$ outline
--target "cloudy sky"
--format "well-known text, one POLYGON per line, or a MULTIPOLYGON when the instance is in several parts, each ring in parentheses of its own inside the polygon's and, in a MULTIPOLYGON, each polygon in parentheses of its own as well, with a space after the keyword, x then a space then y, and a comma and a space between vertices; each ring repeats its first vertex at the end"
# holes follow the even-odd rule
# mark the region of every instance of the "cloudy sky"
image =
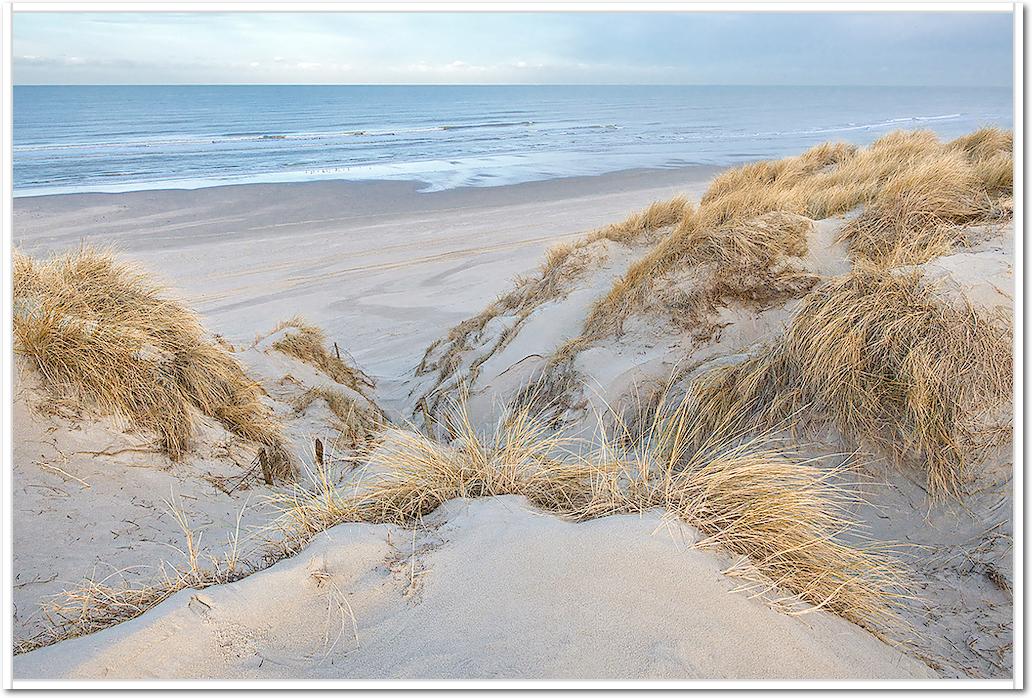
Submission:
POLYGON ((479 14, 217 13, 14 13, 14 82, 24 84, 330 83, 554 83, 1011 85, 1012 19, 1008 13, 727 13, 660 14, 570 13, 479 14))

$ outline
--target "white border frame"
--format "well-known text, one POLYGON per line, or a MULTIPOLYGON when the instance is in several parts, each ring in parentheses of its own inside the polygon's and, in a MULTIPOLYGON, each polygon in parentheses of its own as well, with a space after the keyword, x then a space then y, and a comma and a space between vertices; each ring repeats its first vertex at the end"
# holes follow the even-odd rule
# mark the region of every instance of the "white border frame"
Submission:
POLYGON ((12 12, 386 12, 802 12, 1011 12, 1013 16, 1013 84, 1015 163, 1014 193, 1015 257, 1015 292, 1014 509, 1014 636, 1012 680, 855 681, 511 681, 507 680, 381 681, 350 680, 328 681, 15 681, 12 676, 12 506, 3 506, 2 591, 2 673, 4 689, 251 689, 479 689, 710 689, 1023 689, 1024 540, 1023 517, 1024 490, 1023 431, 1024 268, 1023 153, 1024 84, 1023 3, 993 2, 911 2, 890 4, 874 2, 734 2, 716 3, 656 2, 418 2, 166 2, 52 2, 28 0, 3 0, 0 6, 0 57, 3 169, 0 173, 2 228, 3 332, 2 381, 2 473, 3 505, 9 504, 12 493, 12 290, 11 283, 13 207, 12 171, 12 12))

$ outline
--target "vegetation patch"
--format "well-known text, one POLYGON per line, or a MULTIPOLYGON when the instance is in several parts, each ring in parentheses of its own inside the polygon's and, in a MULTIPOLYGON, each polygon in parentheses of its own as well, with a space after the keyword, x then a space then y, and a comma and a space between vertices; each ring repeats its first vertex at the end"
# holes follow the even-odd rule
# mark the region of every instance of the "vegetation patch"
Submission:
POLYGON ((307 324, 302 318, 296 317, 288 321, 280 323, 273 331, 274 333, 288 327, 292 330, 272 344, 273 349, 317 368, 337 382, 359 392, 365 387, 374 387, 373 381, 340 358, 339 349, 332 353, 327 348, 325 335, 320 328, 307 324))
POLYGON ((865 267, 825 282, 803 300, 782 338, 742 363, 714 369, 696 380, 692 388, 698 399, 698 411, 712 424, 731 415, 752 415, 757 429, 775 428, 805 413, 811 419, 832 421, 846 437, 900 462, 919 464, 926 469, 929 489, 934 495, 959 494, 966 468, 984 449, 1009 432, 1007 427, 985 417, 1008 403, 1013 386, 1012 339, 1009 318, 947 298, 923 282, 919 272, 865 267))
POLYGON ((41 376, 43 387, 56 397, 73 398, 97 412, 125 419, 134 427, 157 433, 161 448, 175 461, 188 452, 198 413, 215 418, 231 432, 273 451, 281 475, 290 468, 279 425, 262 399, 263 389, 246 375, 240 365, 226 349, 210 339, 196 315, 157 286, 143 270, 119 260, 109 251, 87 247, 47 260, 36 260, 15 251, 14 261, 14 350, 41 376))

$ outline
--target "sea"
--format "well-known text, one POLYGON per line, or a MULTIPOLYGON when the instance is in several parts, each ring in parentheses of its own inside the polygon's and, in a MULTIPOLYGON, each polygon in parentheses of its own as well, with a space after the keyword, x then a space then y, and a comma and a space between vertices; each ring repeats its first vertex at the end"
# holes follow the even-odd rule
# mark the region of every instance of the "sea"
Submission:
POLYGON ((188 86, 15 86, 13 102, 13 180, 15 196, 159 189, 187 189, 235 184, 332 180, 413 180, 422 191, 491 186, 642 168, 674 168, 695 165, 727 165, 791 155, 824 141, 844 141, 864 145, 895 129, 931 129, 947 140, 986 125, 1013 128, 1012 90, 993 87, 581 86, 434 86, 192 85, 188 86))

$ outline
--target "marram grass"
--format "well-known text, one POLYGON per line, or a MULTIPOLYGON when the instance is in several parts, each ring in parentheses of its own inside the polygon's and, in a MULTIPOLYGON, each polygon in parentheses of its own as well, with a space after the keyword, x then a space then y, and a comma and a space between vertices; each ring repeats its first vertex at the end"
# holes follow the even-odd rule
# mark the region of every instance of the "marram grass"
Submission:
MULTIPOLYGON (((172 298, 141 269, 117 259, 111 252, 88 247, 46 260, 36 260, 16 251, 14 269, 14 350, 41 376, 43 387, 56 395, 75 397, 88 409, 126 419, 131 426, 156 433, 161 447, 174 461, 183 457, 189 450, 198 413, 216 418, 230 431, 284 456, 284 444, 279 425, 261 399, 263 392, 225 348, 209 339, 196 314, 172 298)), ((283 468, 290 468, 286 458, 276 458, 283 468)))

